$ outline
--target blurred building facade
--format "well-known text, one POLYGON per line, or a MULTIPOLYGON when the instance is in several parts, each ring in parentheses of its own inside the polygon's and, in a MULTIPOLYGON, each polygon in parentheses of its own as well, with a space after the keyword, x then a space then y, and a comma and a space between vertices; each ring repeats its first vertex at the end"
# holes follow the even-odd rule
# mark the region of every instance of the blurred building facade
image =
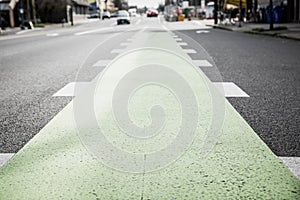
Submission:
POLYGON ((36 2, 37 18, 39 18, 40 19, 42 23, 52 23, 71 22, 75 22, 79 20, 83 20, 87 17, 89 4, 88 0, 35 0, 36 2))
POLYGON ((27 21, 31 21, 36 22, 36 13, 35 4, 36 6, 35 0, 0 0, 0 24, 2 27, 7 26, 12 27, 19 26, 22 22, 27 21))
POLYGON ((46 23, 50 23, 75 22, 81 20, 85 20, 88 13, 89 0, 0 0, 0 6, 1 26, 5 26, 16 27, 22 24, 30 22, 36 23, 39 22, 46 23))
MULTIPOLYGON (((274 13, 273 17, 277 23, 288 22, 293 22, 300 23, 300 5, 299 0, 273 0, 273 5, 274 13)), ((268 23, 269 19, 269 6, 270 0, 241 0, 242 4, 243 15, 255 22, 268 23)), ((232 9, 238 9, 240 0, 217 0, 219 10, 223 10, 229 7, 232 9)), ((196 6, 197 12, 202 11, 203 7, 203 3, 205 5, 210 2, 215 2, 215 0, 185 0, 189 2, 189 6, 196 6), (202 4, 202 9, 201 7, 202 4)), ((176 5, 180 5, 184 0, 165 0, 165 5, 169 5, 172 4, 176 5)))

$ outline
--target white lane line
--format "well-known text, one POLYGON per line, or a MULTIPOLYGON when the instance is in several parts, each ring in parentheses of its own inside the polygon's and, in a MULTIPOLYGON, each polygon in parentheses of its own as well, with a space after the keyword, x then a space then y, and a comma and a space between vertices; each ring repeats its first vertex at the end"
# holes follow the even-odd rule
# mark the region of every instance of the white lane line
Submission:
POLYGON ((93 65, 93 67, 105 67, 113 60, 99 60, 98 62, 93 65))
POLYGON ((199 34, 205 33, 209 33, 211 31, 203 30, 199 30, 195 32, 199 34))
POLYGON ((178 36, 176 35, 171 36, 174 38, 178 38, 178 36))
POLYGON ((111 54, 117 54, 125 52, 125 49, 113 49, 111 52, 111 54))
POLYGON ((183 49, 184 52, 189 54, 193 54, 198 53, 193 49, 183 49))
POLYGON ((81 32, 75 33, 74 35, 78 36, 87 34, 99 32, 109 30, 114 28, 112 27, 107 27, 105 28, 97 29, 81 32))
POLYGON ((54 37, 60 35, 57 33, 49 33, 51 34, 46 34, 46 36, 50 37, 54 37))
POLYGON ((57 96, 66 96, 73 97, 77 95, 91 83, 88 82, 70 82, 53 95, 54 97, 57 96))
POLYGON ((225 97, 251 97, 233 82, 215 82, 213 83, 222 94, 224 94, 225 97))
POLYGON ((293 174, 300 180, 300 157, 279 157, 282 161, 293 174))
POLYGON ((174 38, 176 42, 177 40, 178 42, 183 40, 180 38, 174 38))
POLYGON ((187 46, 187 43, 183 42, 179 42, 178 45, 183 46, 187 46))
POLYGON ((121 43, 120 46, 126 46, 130 45, 130 43, 121 43))
POLYGON ((212 63, 211 65, 207 60, 193 60, 193 62, 196 66, 201 67, 213 67, 212 63))
POLYGON ((13 157, 14 153, 0 153, 0 168, 10 159, 13 157))

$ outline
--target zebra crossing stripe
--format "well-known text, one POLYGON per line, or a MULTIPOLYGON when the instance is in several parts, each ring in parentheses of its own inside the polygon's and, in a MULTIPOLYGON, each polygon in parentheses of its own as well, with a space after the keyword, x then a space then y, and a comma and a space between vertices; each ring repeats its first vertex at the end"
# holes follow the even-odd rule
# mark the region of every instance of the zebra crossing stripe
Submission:
POLYGON ((184 52, 188 54, 196 54, 197 52, 193 49, 183 49, 184 52))
POLYGON ((14 153, 0 153, 0 168, 13 157, 14 153))
POLYGON ((221 93, 224 94, 225 97, 251 97, 233 82, 215 82, 214 84, 221 93))
POLYGON ((213 65, 206 60, 193 60, 193 62, 196 66, 201 67, 213 67, 213 65))
POLYGON ((54 94, 53 93, 53 97, 64 96, 69 97, 73 97, 78 94, 86 88, 90 83, 88 82, 70 82, 54 94))
POLYGON ((285 164, 296 177, 300 180, 300 157, 279 157, 281 161, 285 164))

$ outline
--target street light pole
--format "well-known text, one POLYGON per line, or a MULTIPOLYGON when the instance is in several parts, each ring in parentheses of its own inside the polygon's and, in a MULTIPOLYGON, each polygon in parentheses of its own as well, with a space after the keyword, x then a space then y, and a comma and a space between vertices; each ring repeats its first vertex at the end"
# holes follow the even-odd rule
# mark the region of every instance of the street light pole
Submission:
POLYGON ((20 8, 19 12, 21 16, 21 27, 20 25, 21 30, 24 30, 25 29, 24 24, 24 9, 23 0, 20 0, 20 8))

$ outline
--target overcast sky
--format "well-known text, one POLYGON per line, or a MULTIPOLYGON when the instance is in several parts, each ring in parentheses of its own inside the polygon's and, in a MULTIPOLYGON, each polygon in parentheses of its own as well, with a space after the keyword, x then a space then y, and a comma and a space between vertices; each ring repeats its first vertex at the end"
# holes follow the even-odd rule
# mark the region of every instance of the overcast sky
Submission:
POLYGON ((164 4, 165 0, 128 0, 129 7, 130 6, 135 6, 135 5, 139 7, 143 7, 145 6, 149 8, 151 7, 156 8, 157 8, 159 4, 164 4))

